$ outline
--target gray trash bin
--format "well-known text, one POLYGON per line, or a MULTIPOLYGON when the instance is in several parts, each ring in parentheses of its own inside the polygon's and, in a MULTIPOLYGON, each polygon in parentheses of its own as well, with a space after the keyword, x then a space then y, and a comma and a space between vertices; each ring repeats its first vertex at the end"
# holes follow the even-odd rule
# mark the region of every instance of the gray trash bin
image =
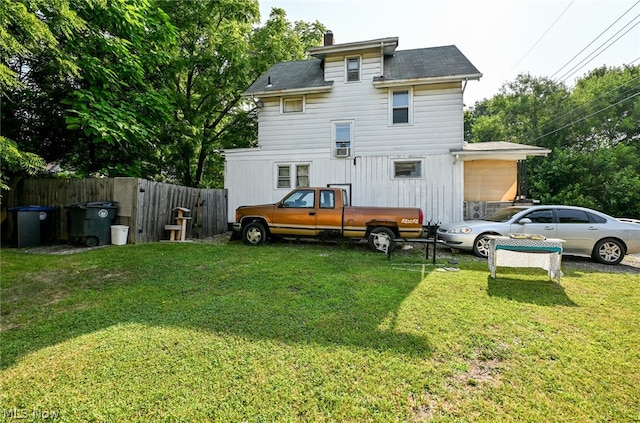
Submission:
POLYGON ((93 246, 110 244, 111 238, 111 227, 112 223, 115 218, 117 209, 117 203, 106 201, 94 201, 77 203, 65 206, 67 210, 67 219, 69 240, 75 244, 83 244, 90 247, 93 246))

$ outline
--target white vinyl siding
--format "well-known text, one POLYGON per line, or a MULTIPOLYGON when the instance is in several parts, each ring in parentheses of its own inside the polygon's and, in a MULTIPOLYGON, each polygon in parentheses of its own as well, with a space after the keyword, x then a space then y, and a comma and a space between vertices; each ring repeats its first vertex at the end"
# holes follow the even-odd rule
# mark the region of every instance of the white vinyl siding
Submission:
MULTIPOLYGON (((326 157, 311 157, 308 162, 310 169, 309 186, 346 185, 351 183, 352 202, 353 206, 408 207, 417 207, 422 209, 425 215, 425 222, 432 221, 448 222, 461 220, 463 216, 463 161, 454 162, 452 154, 428 155, 421 159, 422 177, 392 178, 395 162, 417 161, 416 157, 384 156, 357 157, 353 160, 337 160, 326 157)), ((228 190, 228 216, 232 220, 237 207, 243 205, 275 203, 284 197, 291 189, 276 189, 268 177, 247 178, 247 175, 267 175, 271 173, 275 162, 281 156, 255 152, 257 154, 226 154, 225 186, 228 190)))
MULTIPOLYGON (((389 106, 388 89, 377 89, 370 84, 334 84, 331 93, 305 95, 305 113, 280 113, 280 98, 263 98, 264 107, 259 111, 259 130, 258 143, 263 150, 278 151, 288 155, 324 153, 328 156, 332 155, 332 129, 328 122, 349 118, 357 122, 357 156, 405 154, 439 154, 448 152, 453 148, 461 148, 463 139, 463 109, 460 85, 450 84, 431 87, 415 87, 412 91, 412 124, 389 125, 389 106)), ((364 59, 363 78, 373 78, 373 74, 368 73, 368 61, 364 59)), ((332 70, 333 62, 327 62, 326 66, 328 75, 338 77, 332 70)), ((344 69, 338 65, 339 78, 343 78, 344 69)))

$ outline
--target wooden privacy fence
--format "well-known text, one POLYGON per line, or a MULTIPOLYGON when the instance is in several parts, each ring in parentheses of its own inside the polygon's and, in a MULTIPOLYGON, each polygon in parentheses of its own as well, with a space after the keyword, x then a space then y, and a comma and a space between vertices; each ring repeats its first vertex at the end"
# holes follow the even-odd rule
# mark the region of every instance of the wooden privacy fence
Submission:
MULTIPOLYGON (((55 236, 57 240, 68 241, 67 206, 81 202, 106 201, 117 203, 118 207, 114 224, 129 226, 127 243, 145 243, 168 239, 169 235, 164 226, 174 223, 173 208, 183 207, 191 210, 186 232, 188 238, 207 238, 227 231, 228 224, 227 213, 227 191, 223 189, 199 189, 134 178, 86 179, 44 179, 30 178, 19 180, 13 183, 10 191, 3 193, 3 206, 8 208, 28 205, 49 206, 55 208, 55 236)), ((8 220, 12 217, 9 212, 8 220)))

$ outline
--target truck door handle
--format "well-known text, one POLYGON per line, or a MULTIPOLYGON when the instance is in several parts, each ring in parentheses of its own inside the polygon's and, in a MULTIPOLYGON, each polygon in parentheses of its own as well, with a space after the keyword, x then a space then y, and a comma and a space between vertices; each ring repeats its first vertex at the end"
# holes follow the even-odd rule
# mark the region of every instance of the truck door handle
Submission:
POLYGON ((310 217, 311 216, 315 216, 316 214, 316 212, 309 212, 310 217))
POLYGON ((552 230, 556 229, 552 226, 548 226, 544 227, 544 230, 552 230))

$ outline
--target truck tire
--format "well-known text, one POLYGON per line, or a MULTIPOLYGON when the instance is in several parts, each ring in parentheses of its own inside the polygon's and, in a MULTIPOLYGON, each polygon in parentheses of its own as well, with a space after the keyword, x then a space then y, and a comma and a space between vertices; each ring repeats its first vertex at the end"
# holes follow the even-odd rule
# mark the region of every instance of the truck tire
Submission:
POLYGON ((242 231, 242 239, 245 244, 250 245, 260 245, 265 244, 267 236, 267 232, 263 224, 259 222, 251 222, 244 227, 242 231))
POLYGON ((395 237, 394 232, 390 229, 386 227, 375 227, 371 232, 369 236, 368 241, 369 248, 373 251, 378 251, 382 252, 386 254, 388 251, 392 251, 395 247, 395 242, 393 241, 395 237))

